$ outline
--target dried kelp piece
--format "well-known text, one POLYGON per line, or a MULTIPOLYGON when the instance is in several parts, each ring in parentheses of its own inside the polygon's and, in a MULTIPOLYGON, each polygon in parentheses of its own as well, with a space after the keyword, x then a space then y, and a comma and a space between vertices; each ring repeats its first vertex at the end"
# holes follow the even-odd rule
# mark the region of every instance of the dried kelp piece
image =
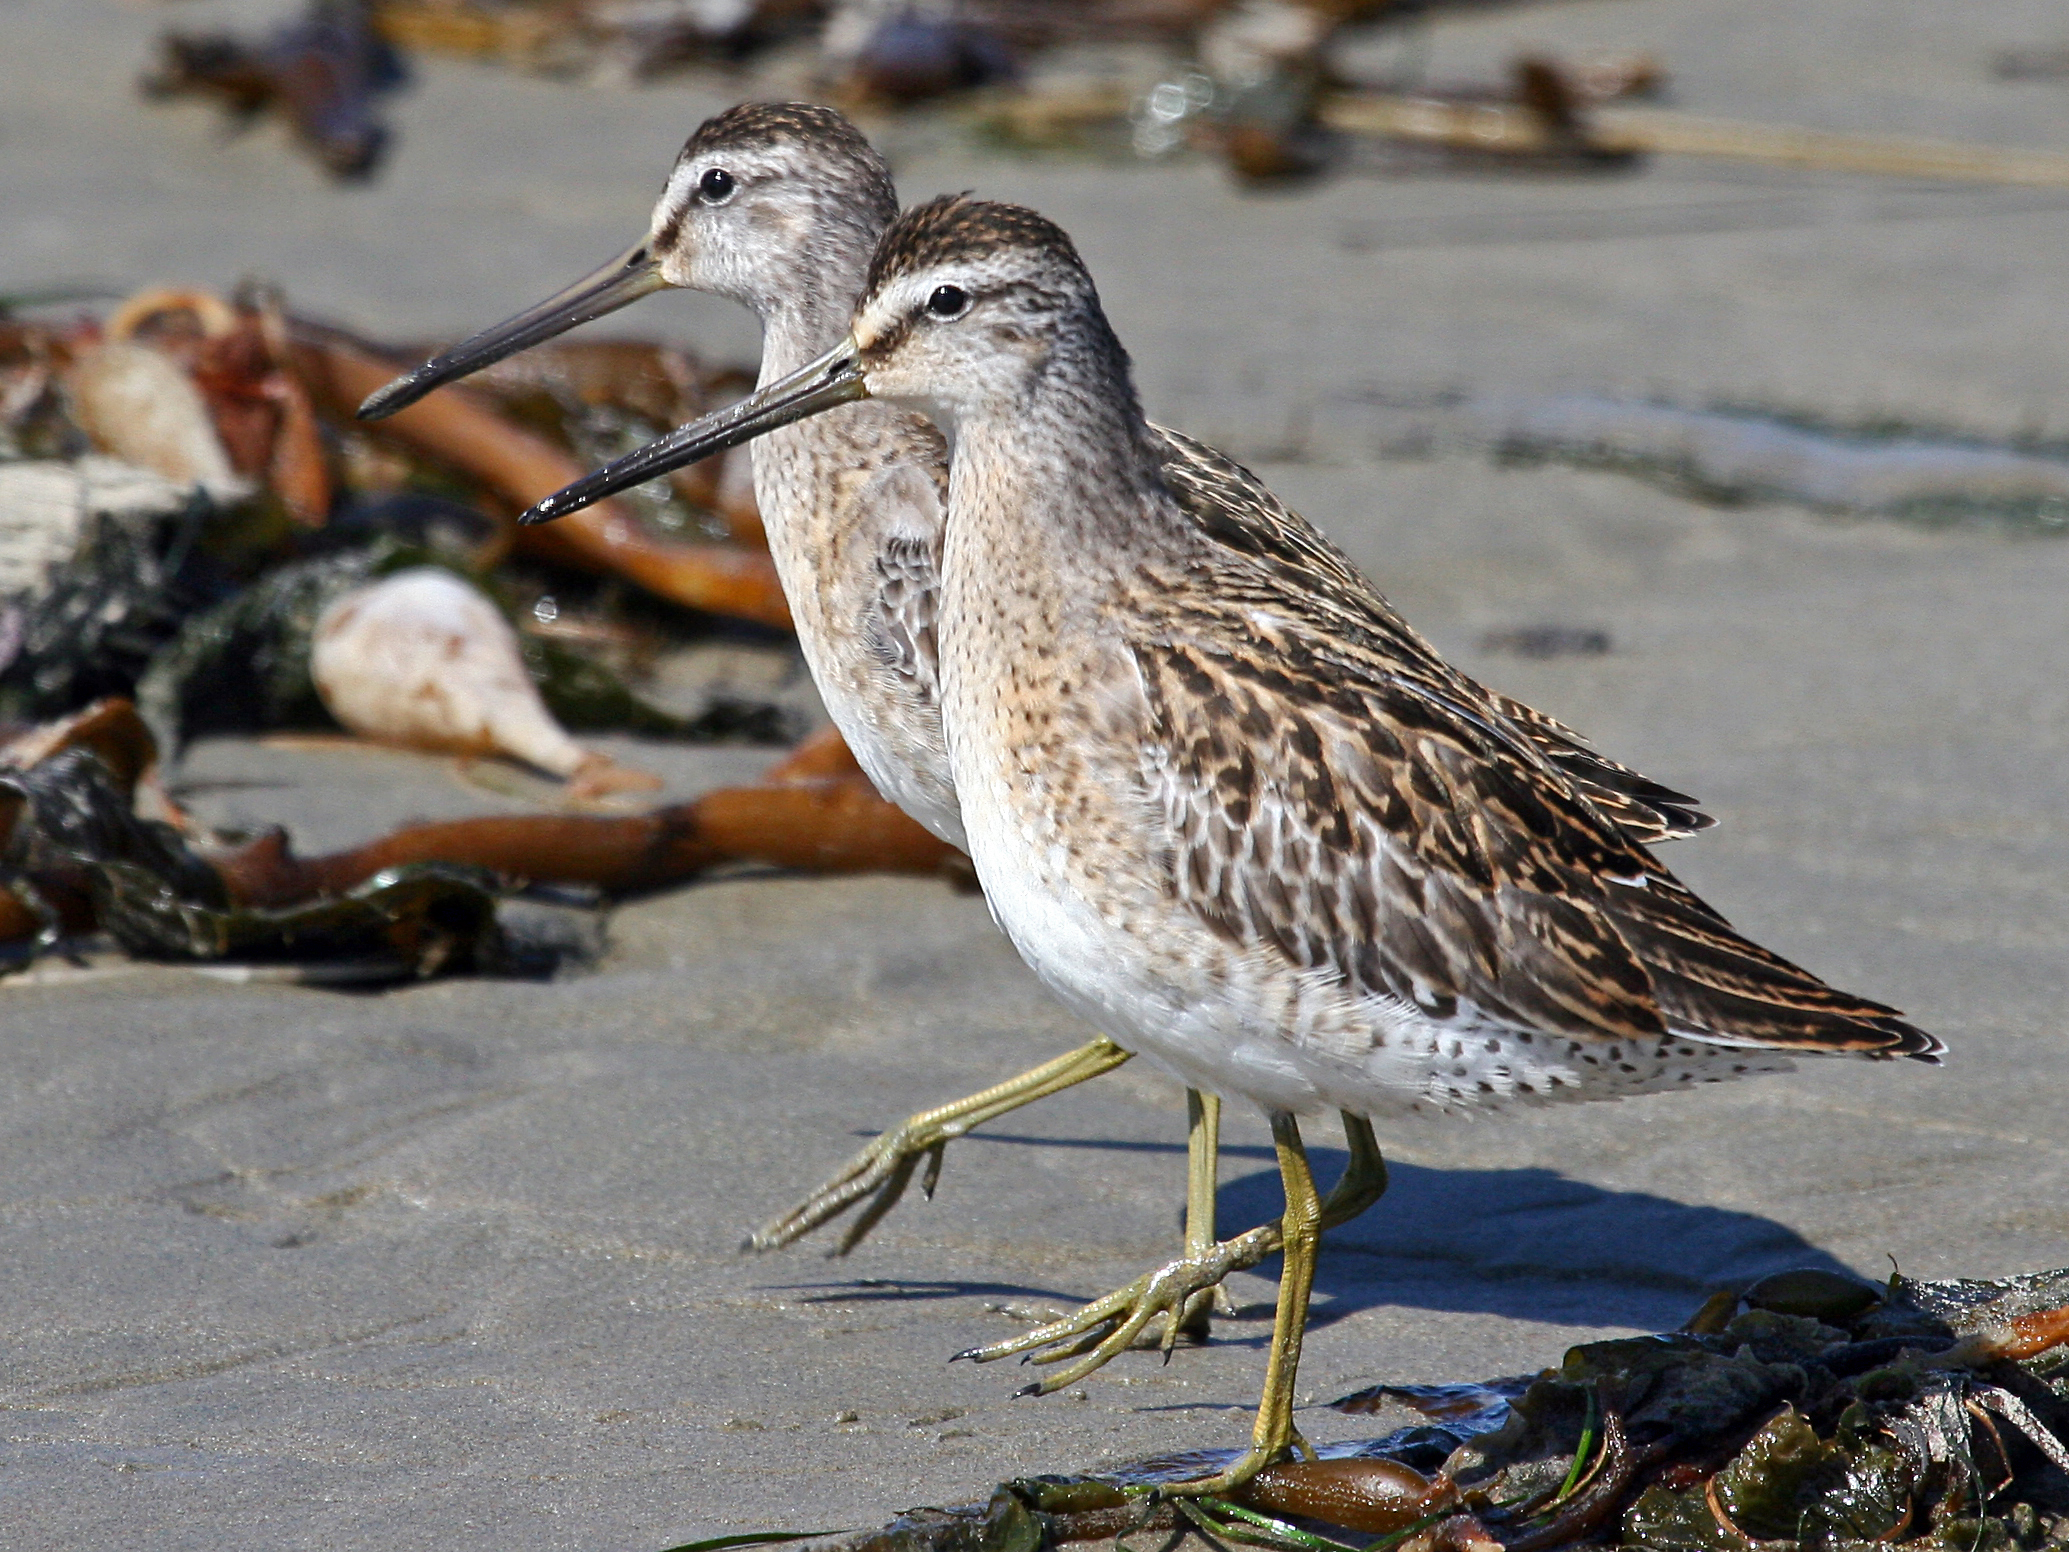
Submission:
POLYGON ((1045 1545, 1109 1538, 1136 1530, 1169 1531, 1181 1523, 1169 1505, 1149 1505, 1107 1483, 1086 1478, 1044 1476, 1021 1479, 1000 1485, 985 1504, 948 1509, 925 1507, 907 1510, 881 1529, 849 1531, 801 1538, 790 1543, 802 1552, 1036 1552, 1045 1545))
POLYGON ((496 918, 497 885, 493 874, 444 863, 422 863, 381 873, 343 894, 276 909, 213 907, 180 897, 155 876, 132 864, 115 863, 106 868, 106 893, 100 904, 101 923, 124 948, 139 957, 200 960, 393 960, 399 973, 424 977, 441 972, 498 972, 512 963, 496 918))
POLYGON ((1820 1268, 1804 1268, 1777 1272, 1760 1279, 1746 1289, 1741 1297, 1749 1309, 1817 1320, 1852 1320, 1869 1312, 1885 1299, 1884 1290, 1852 1276, 1820 1268))
POLYGON ((1021 60, 1003 34, 959 4, 918 3, 914 0, 843 0, 835 5, 822 38, 822 67, 844 94, 866 102, 905 105, 1018 78, 1021 60))
POLYGON ((1634 1500, 1622 1511, 1625 1542, 1689 1552, 1738 1552, 1754 1541, 1813 1547, 1963 1534, 1969 1544, 2006 1532, 1975 1521, 1978 1437, 2003 1433, 2026 1443, 1996 1450, 2004 1464, 1984 1487, 2016 1487, 2024 1501, 2053 1503, 2047 1492, 2013 1467, 2053 1470, 2069 1460, 2060 1439, 2069 1407, 2014 1367, 1999 1363, 2000 1385, 1972 1370, 1996 1354, 2014 1307, 2029 1345, 2054 1332, 2054 1311, 2035 1308, 2063 1290, 2059 1274, 1974 1286, 1895 1283, 1883 1293, 1828 1273, 1798 1272, 1763 1280, 1747 1292, 1764 1304, 1818 1309, 1825 1318, 1750 1308, 1710 1335, 1688 1333, 1584 1345, 1525 1392, 1510 1425, 1461 1449, 1446 1465, 1472 1505, 1496 1506, 1486 1520, 1515 1552, 1563 1544, 1585 1528, 1567 1507, 1545 1522, 1542 1511, 1583 1475, 1602 1485, 1627 1468, 1614 1490, 1598 1486, 1596 1499, 1634 1500), (1629 1447, 1620 1463, 1606 1443, 1600 1464, 1588 1466, 1588 1425, 1598 1400, 1609 1440, 1620 1433, 1629 1447), (1971 1328, 1962 1340, 1934 1308, 1954 1314, 1971 1328))
MULTIPOLYGON (((1424 1429, 1320 1446, 1323 1464, 1274 1467, 1296 1485, 1292 1498, 1270 1495, 1269 1509, 1299 1517, 1288 1524, 1224 1499, 1158 1503, 1155 1487, 1223 1468, 1238 1451, 1196 1451, 1134 1463, 1092 1476, 1024 1478, 1001 1485, 985 1505, 907 1511, 886 1528, 802 1539, 799 1552, 1000 1552, 1025 1545, 1030 1519, 1049 1544, 1202 1528, 1210 1537, 1294 1552, 1350 1552, 1328 1530, 1388 1525, 1367 1552, 1531 1552, 1609 1541, 1666 1552, 1843 1552, 1895 1545, 1935 1552, 2008 1552, 2062 1544, 2069 1529, 2069 1402, 2031 1378, 2033 1363, 2000 1363, 1987 1378, 1961 1367, 1934 1367, 1920 1348, 1954 1341, 1951 1325, 1905 1300, 1971 1320, 1978 1309, 2028 1319, 2069 1283, 2062 1271, 1991 1283, 1919 1284, 1900 1279, 1863 1309, 1859 1282, 1820 1270, 1757 1283, 1767 1303, 1815 1304, 1823 1320, 1772 1308, 1748 1310, 1708 1336, 1688 1332, 1583 1344, 1527 1385, 1504 1427, 1461 1444, 1437 1471, 1407 1457, 1425 1446, 1424 1429), (1914 1337, 1903 1387, 1867 1387, 1833 1374, 1822 1359, 1835 1348, 1859 1347, 1864 1324, 1903 1307, 1939 1335, 1914 1337), (1316 1486, 1359 1460, 1385 1468, 1338 1507, 1316 1486)), ((1374 1388, 1344 1400, 1366 1409, 1409 1396, 1452 1416, 1451 1427, 1492 1414, 1479 1395, 1516 1395, 1515 1380, 1478 1386, 1374 1388)))
POLYGON ((578 70, 592 63, 596 41, 584 25, 580 5, 554 0, 542 4, 506 3, 488 0, 374 0, 373 23, 382 36, 395 47, 488 60, 531 73, 558 75, 578 70))
POLYGON ((95 702, 77 713, 19 733, 0 743, 0 770, 28 770, 71 748, 91 748, 100 758, 121 793, 133 795, 140 781, 157 762, 157 743, 129 700, 111 697, 95 702))
POLYGON ((135 340, 169 357, 183 369, 205 406, 216 439, 236 474, 276 500, 294 524, 317 529, 326 523, 335 493, 328 457, 310 398, 287 365, 285 317, 275 290, 247 282, 232 305, 202 291, 149 290, 132 295, 106 322, 105 335, 112 345, 135 340))
MULTIPOLYGON (((788 627, 790 616, 773 563, 764 551, 727 544, 692 544, 652 532, 616 502, 601 502, 556 524, 524 528, 518 537, 523 552, 549 562, 623 578, 672 603, 771 626, 788 627)), ((561 448, 499 414, 465 387, 448 385, 382 421, 370 435, 395 439, 479 482, 518 511, 586 475, 588 469, 561 448)), ((395 378, 402 365, 335 331, 297 320, 291 326, 291 350, 297 373, 319 409, 337 424, 349 423, 360 402, 395 378)))
POLYGON ((1677 1492, 1657 1484, 1644 1490, 1625 1518, 1626 1541, 1671 1552, 1742 1552, 1749 1542, 1780 1541, 1805 1546, 1896 1540, 1912 1519, 1916 1468, 1906 1454, 1883 1444, 1821 1439, 1803 1415, 1786 1407, 1766 1423, 1724 1469, 1703 1483, 1677 1492))
POLYGON ((813 872, 888 872, 955 877, 968 871, 961 854, 917 825, 857 775, 720 788, 692 801, 623 816, 509 814, 407 826, 359 847, 308 859, 297 857, 284 834, 272 831, 234 848, 212 849, 206 854, 235 899, 261 904, 286 904, 318 894, 339 894, 381 872, 422 862, 440 862, 482 868, 511 883, 572 884, 616 896, 681 884, 715 867, 748 863, 813 872))
POLYGON ((1401 1403, 1437 1422, 1460 1425, 1468 1436, 1500 1427, 1508 1418, 1512 1402, 1526 1392, 1535 1377, 1517 1376, 1480 1383, 1441 1385, 1380 1385, 1358 1391, 1328 1403, 1333 1409, 1351 1414, 1379 1412, 1389 1400, 1401 1403))
MULTIPOLYGON (((688 352, 647 341, 558 339, 539 344, 470 375, 467 389, 490 400, 512 420, 559 443, 587 467, 608 463, 754 386, 750 373, 705 370, 688 352)), ((736 542, 765 545, 745 454, 738 452, 711 457, 623 494, 623 499, 664 533, 733 538, 736 542)))
POLYGON ((150 99, 201 96, 217 101, 240 127, 269 112, 283 118, 320 165, 338 178, 368 177, 376 168, 390 136, 374 110, 378 96, 399 86, 405 78, 400 58, 371 25, 366 0, 313 0, 302 17, 257 42, 226 34, 196 35, 168 33, 161 39, 159 64, 139 84, 150 99))
POLYGON ((1765 1362, 1732 1333, 1709 1339, 1678 1334, 1594 1343, 1572 1349, 1558 1369, 1545 1371, 1515 1403, 1512 1417, 1502 1428, 1465 1443, 1446 1465, 1446 1472, 1485 1503, 1543 1502, 1556 1492, 1576 1468, 1591 1421, 1605 1405, 1619 1413, 1622 1432, 1642 1447, 1672 1440, 1724 1437, 1754 1421, 1801 1388, 1805 1377, 1800 1366, 1765 1362))
POLYGON ((793 742, 799 731, 798 720, 788 708, 770 701, 717 693, 706 696, 694 716, 682 716, 666 710, 639 694, 604 662, 550 636, 526 630, 520 642, 530 672, 549 710, 570 732, 613 731, 693 742, 738 742, 773 745, 793 742))
POLYGON ((1457 1507, 1457 1486, 1442 1475, 1434 1481, 1401 1461, 1383 1458, 1342 1458, 1322 1460, 1283 1462, 1267 1467, 1234 1496, 1243 1505, 1362 1532, 1383 1534, 1405 1530, 1457 1507))
POLYGON ((497 891, 535 884, 576 886, 616 896, 685 882, 714 867, 751 863, 819 872, 885 871, 957 877, 968 872, 964 858, 877 794, 837 738, 810 740, 758 785, 718 789, 690 802, 629 816, 507 815, 405 827, 359 847, 304 860, 279 829, 246 840, 194 839, 182 828, 138 817, 131 800, 156 754, 150 735, 126 702, 110 702, 0 745, 0 830, 0 941, 50 947, 64 932, 106 927, 132 952, 160 958, 346 958, 399 972, 430 973, 433 969, 544 970, 565 954, 530 933, 506 941, 487 916, 497 891))
POLYGON ((2034 1273, 1993 1281, 1969 1280, 1922 1281, 1898 1276, 1891 1281, 1891 1300, 1944 1322, 1949 1330, 1963 1335, 2024 1316, 2069 1305, 2069 1270, 2034 1273))
POLYGON ((331 725, 310 674, 310 643, 318 617, 334 598, 371 578, 387 557, 378 545, 280 566, 234 597, 188 619, 175 639, 156 657, 138 687, 139 708, 167 750, 175 754, 195 738, 216 734, 331 725))

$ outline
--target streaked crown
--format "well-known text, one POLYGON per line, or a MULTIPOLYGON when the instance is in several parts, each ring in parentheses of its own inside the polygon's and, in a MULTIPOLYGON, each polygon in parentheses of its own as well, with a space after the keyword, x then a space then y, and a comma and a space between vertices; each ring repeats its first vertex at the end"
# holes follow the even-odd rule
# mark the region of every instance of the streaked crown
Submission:
POLYGON ((867 275, 866 290, 873 295, 898 278, 954 262, 980 263, 1009 249, 1040 254, 1081 273, 1085 267, 1068 235, 1052 221, 1023 206, 976 200, 966 194, 939 197, 902 214, 888 229, 878 244, 867 275))
POLYGON ((761 156, 770 151, 795 153, 787 160, 838 176, 865 205, 863 212, 881 225, 897 215, 897 200, 890 170, 880 154, 850 121, 834 109, 811 103, 744 102, 705 120, 689 137, 677 159, 678 166, 707 163, 731 155, 761 156))

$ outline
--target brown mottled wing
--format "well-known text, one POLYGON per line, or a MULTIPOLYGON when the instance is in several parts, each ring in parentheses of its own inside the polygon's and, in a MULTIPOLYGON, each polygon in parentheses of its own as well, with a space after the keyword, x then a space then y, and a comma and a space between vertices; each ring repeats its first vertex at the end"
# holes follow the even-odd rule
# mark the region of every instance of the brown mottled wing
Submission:
POLYGON ((877 475, 858 497, 880 527, 875 560, 875 596, 863 624, 867 645, 875 658, 905 682, 914 696, 927 705, 938 705, 938 662, 936 628, 939 597, 937 550, 941 528, 942 494, 934 470, 903 463, 877 475))
MULTIPOLYGON (((1249 471, 1205 444, 1161 427, 1153 429, 1170 450, 1164 471, 1167 486, 1196 521, 1224 543, 1237 531, 1237 547, 1259 558, 1276 555, 1279 564, 1325 585, 1347 585, 1370 595, 1370 586, 1352 562, 1305 520, 1279 502, 1249 471)), ((1528 706, 1478 686, 1444 664, 1444 671, 1486 699, 1495 712, 1517 725, 1540 751, 1578 783, 1587 798, 1640 842, 1648 844, 1689 836, 1715 825, 1715 820, 1694 807, 1695 799, 1656 782, 1594 751, 1579 734, 1528 706)), ((1442 660, 1405 622, 1394 621, 1400 636, 1433 663, 1442 660)))
POLYGON ((1543 754, 1576 782, 1591 801, 1636 840, 1647 845, 1690 836, 1715 826, 1716 819, 1695 807, 1696 799, 1659 783, 1591 749, 1583 736, 1547 715, 1509 697, 1481 687, 1494 709, 1524 731, 1543 754))
POLYGON ((1218 935, 1366 993, 1400 999, 1443 1021, 1471 1013, 1514 1029, 1588 1039, 1650 1039, 1686 1034, 1721 1044, 1930 1057, 1939 1044, 1881 1005, 1844 994, 1745 938, 1677 881, 1583 793, 1581 786, 1485 700, 1397 648, 1393 618, 1368 591, 1294 589, 1268 568, 1216 565, 1212 595, 1222 615, 1203 619, 1190 607, 1182 630, 1134 646, 1150 717, 1143 778, 1167 827, 1168 887, 1218 935))

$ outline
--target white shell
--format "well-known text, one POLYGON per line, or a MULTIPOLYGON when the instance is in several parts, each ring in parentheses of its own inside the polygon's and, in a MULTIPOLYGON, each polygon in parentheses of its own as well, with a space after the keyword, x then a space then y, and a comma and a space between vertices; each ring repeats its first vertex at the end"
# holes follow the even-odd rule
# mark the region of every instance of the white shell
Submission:
POLYGON ((235 474, 198 388, 172 359, 151 347, 113 340, 85 352, 66 375, 65 385, 73 416, 101 450, 125 462, 148 469, 181 486, 199 486, 220 503, 238 500, 252 493, 250 483, 235 474))
POLYGON ((506 754, 565 779, 591 758, 551 716, 526 670, 516 632, 480 592, 446 570, 427 567, 405 570, 355 590, 334 601, 318 619, 312 642, 312 676, 321 699, 340 724, 364 737, 426 750, 475 755, 506 754))

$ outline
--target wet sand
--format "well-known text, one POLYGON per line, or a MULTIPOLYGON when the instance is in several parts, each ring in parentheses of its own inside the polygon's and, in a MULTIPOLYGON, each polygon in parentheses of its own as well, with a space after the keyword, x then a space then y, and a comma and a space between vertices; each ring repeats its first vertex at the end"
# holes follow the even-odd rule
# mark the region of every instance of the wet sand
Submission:
MULTIPOLYGON (((1373 455, 1358 407, 1403 393, 1587 391, 2062 436, 2069 192, 1957 189, 1669 160, 1637 177, 1342 179, 1296 195, 1238 196, 1212 170, 976 157, 909 131, 891 138, 908 198, 964 186, 1041 205, 1080 238, 1160 420, 1224 441, 1350 548, 1415 622, 1470 670, 1587 731, 1604 750, 1702 798, 1721 828, 1670 849, 1669 862, 1745 930, 1837 982, 1898 1005, 1953 1047, 1944 1070, 1834 1062, 1700 1094, 1384 1130, 1394 1189, 1325 1251, 1302 1391, 1320 1401, 1365 1384, 1476 1378, 1538 1367, 1586 1336, 1678 1324, 1714 1284, 1797 1263, 1975 1277, 2068 1263, 2069 831, 2061 798, 2069 732, 2069 541, 1825 518, 1788 507, 1707 508, 1617 473, 1373 455), (1489 633, 1547 624, 1606 631, 1610 653, 1535 661, 1486 650, 1489 633)), ((909 1504, 970 1501, 1000 1478, 1240 1440, 1261 1371, 1272 1281, 1247 1274, 1211 1348, 1125 1357, 1070 1396, 1012 1401, 1024 1374, 942 1360, 1132 1276, 1172 1250, 1183 1183, 1180 1091, 1140 1062, 954 1145, 937 1200, 903 1205, 850 1260, 737 1254, 740 1234, 814 1184, 873 1129, 1081 1042, 969 897, 930 881, 757 878, 708 883, 617 908, 596 962, 549 984, 452 981, 352 995, 132 966, 0 988, 0 1211, 3 1215, 0 1540, 11 1546, 660 1548, 696 1535, 870 1524, 909 1504)), ((425 60, 381 182, 338 191, 263 128, 226 146, 208 113, 137 105, 128 85, 152 31, 230 9, 15 0, 0 11, 0 286, 281 278, 295 305, 378 335, 444 337, 502 315, 622 247, 710 92, 584 89, 425 60)), ((2069 146, 2069 89, 1986 78, 1994 48, 2055 40, 2052 8, 1873 4, 1589 3, 1492 12, 1437 27, 1434 74, 1489 70, 1513 43, 1657 45, 1694 111, 2035 146, 2069 146)), ((432 759, 213 741, 181 773, 206 818, 288 824, 312 851, 420 818, 508 805, 432 759)), ((1230 1229, 1268 1216, 1277 1192, 1261 1120, 1232 1116, 1221 1201, 1230 1229)), ((674 298, 640 319, 723 357, 752 355, 752 327, 721 305, 674 298)), ((637 750, 683 793, 751 773, 762 752, 637 750)), ((1368 1435, 1374 1420, 1303 1413, 1312 1437, 1368 1435)))

